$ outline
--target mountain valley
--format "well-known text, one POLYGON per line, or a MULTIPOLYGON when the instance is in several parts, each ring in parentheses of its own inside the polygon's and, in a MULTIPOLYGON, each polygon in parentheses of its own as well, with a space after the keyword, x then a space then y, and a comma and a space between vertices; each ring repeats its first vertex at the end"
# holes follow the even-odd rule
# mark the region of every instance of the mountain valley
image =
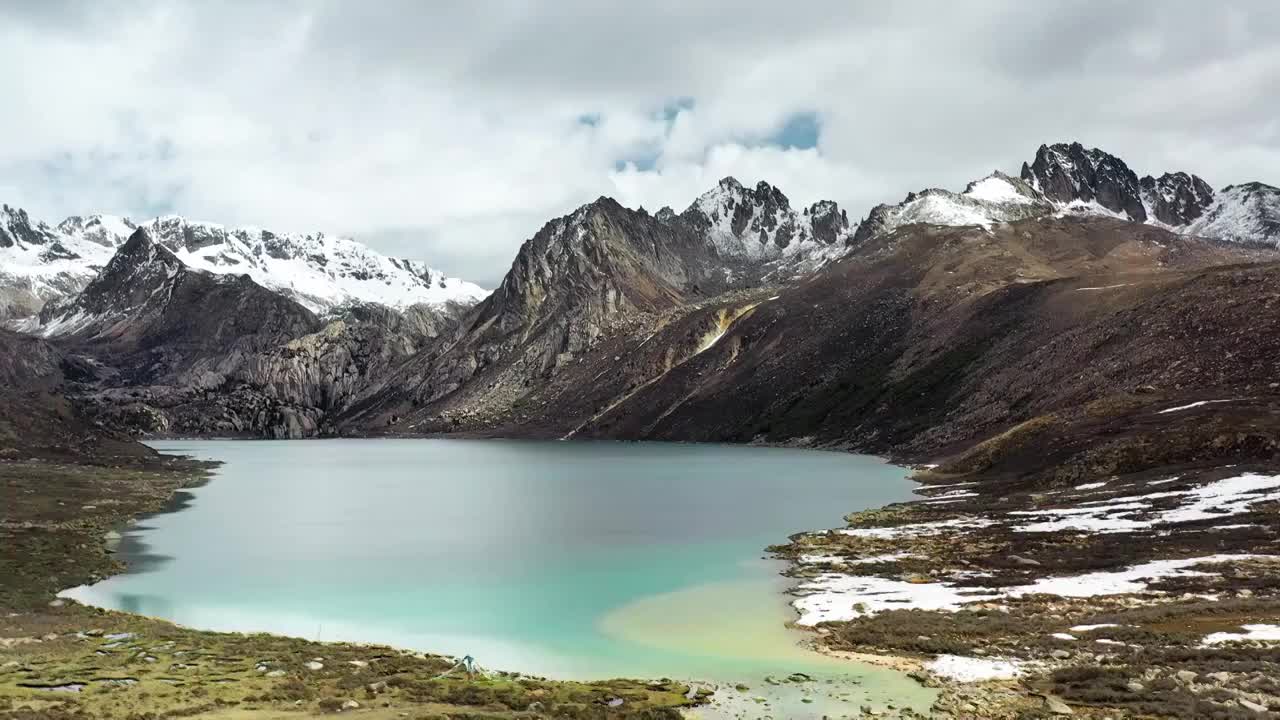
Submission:
POLYGON ((343 239, 240 230, 168 217, 141 224, 97 215, 48 226, 7 205, 0 219, 0 342, 0 453, 12 459, 147 453, 133 438, 481 437, 743 443, 868 452, 916 465, 924 499, 850 516, 848 527, 799 533, 774 551, 791 561, 801 625, 816 627, 815 642, 829 651, 915 657, 927 682, 945 685, 939 711, 966 718, 966 704, 985 704, 989 717, 1036 717, 1063 702, 1079 717, 1280 717, 1279 648, 1240 629, 1277 623, 1280 435, 1280 190, 1254 181, 1214 188, 1182 171, 1140 177, 1118 157, 1074 143, 1041 146, 1017 176, 995 172, 957 192, 930 188, 873 209, 859 222, 830 200, 796 208, 776 186, 724 179, 683 211, 630 209, 603 197, 545 225, 524 243, 493 293, 343 239), (1061 586, 1084 576, 1120 590, 1073 595, 1061 586), (1119 628, 1098 639, 1073 627, 1119 628))

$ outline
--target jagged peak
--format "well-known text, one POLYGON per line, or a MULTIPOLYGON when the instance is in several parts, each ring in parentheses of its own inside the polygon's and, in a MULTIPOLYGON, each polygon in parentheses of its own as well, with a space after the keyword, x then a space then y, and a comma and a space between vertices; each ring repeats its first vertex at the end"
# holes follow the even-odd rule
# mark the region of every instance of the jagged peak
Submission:
POLYGON ((181 260, 172 252, 155 241, 144 228, 137 228, 119 248, 99 278, 124 267, 134 267, 155 262, 172 267, 185 267, 181 260))
POLYGON ((717 183, 717 187, 727 190, 742 190, 746 188, 733 176, 725 176, 717 183))

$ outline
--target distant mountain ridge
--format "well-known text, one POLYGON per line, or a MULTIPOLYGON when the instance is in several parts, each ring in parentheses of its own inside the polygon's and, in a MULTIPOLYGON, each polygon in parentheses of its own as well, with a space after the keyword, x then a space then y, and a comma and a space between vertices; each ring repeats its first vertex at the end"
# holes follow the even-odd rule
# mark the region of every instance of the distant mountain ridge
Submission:
POLYGON ((1106 215, 1162 227, 1178 233, 1237 243, 1280 246, 1280 189, 1258 182, 1230 185, 1217 192, 1199 176, 1185 172, 1166 172, 1158 177, 1148 175, 1140 178, 1119 158, 1096 148, 1087 149, 1077 142, 1040 146, 1033 162, 1022 165, 1021 178, 1062 210, 1106 215))
MULTIPOLYGON (((61 348, 90 359, 81 396, 103 419, 147 432, 298 437, 395 427, 405 432, 482 430, 553 412, 573 423, 545 425, 557 434, 601 433, 591 426, 647 387, 658 388, 699 366, 704 353, 746 352, 732 330, 775 307, 790 289, 839 273, 839 267, 893 255, 909 239, 918 250, 929 236, 972 244, 954 263, 995 243, 1000 270, 968 291, 979 295, 1004 282, 1043 282, 1044 267, 1009 261, 1026 234, 1052 236, 1061 253, 1109 237, 1135 252, 1170 252, 1162 263, 1249 261, 1277 245, 1276 190, 1256 182, 1215 191, 1198 176, 1180 172, 1140 177, 1116 156, 1075 143, 1042 146, 1018 177, 997 171, 954 191, 932 187, 875 208, 858 224, 832 200, 797 206, 776 186, 724 178, 681 211, 630 209, 604 196, 546 224, 521 246, 501 284, 492 294, 340 238, 278 234, 165 217, 139 225, 114 216, 72 217, 55 227, 31 220, 23 210, 5 207, 0 221, 0 299, 40 314, 7 325, 50 338, 61 348), (606 384, 609 362, 630 363, 628 385, 606 384), (1248 246, 1217 251, 1180 233, 1248 246), (582 363, 600 363, 586 378, 582 363)), ((931 272, 924 286, 932 296, 955 281, 956 267, 934 271, 911 263, 911 273, 931 272)), ((774 349, 787 356, 796 338, 774 349)), ((663 417, 689 406, 681 399, 663 417)), ((795 304, 793 315, 812 311, 795 304)))
POLYGON ((484 297, 487 291, 472 283, 445 275, 421 262, 385 256, 354 240, 322 233, 278 233, 258 228, 235 228, 173 216, 159 217, 140 224, 126 218, 109 215, 72 216, 55 226, 32 220, 25 211, 5 205, 0 211, 0 319, 36 315, 47 301, 69 299, 86 286, 139 226, 188 267, 218 274, 247 275, 260 285, 286 295, 316 313, 326 315, 348 304, 375 303, 399 309, 418 304, 437 306, 453 303, 470 306, 484 297))

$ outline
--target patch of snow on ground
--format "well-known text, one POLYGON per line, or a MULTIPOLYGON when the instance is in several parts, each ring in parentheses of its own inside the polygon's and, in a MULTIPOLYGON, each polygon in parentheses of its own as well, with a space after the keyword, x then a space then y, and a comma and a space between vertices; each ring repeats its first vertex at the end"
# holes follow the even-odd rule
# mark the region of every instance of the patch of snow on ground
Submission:
POLYGON ((1212 573, 1188 569, 1193 566, 1204 564, 1213 564, 1267 557, 1253 554, 1221 554, 1204 557, 1153 561, 1117 571, 1103 571, 1079 575, 1041 578, 1032 584, 1009 589, 1006 594, 1012 597, 1037 594, 1050 594, 1065 597, 1091 597, 1144 592, 1152 580, 1174 577, 1208 576, 1212 573))
POLYGON ((1255 503, 1280 499, 1280 476, 1267 476, 1248 473, 1240 476, 1228 478, 1200 487, 1189 490, 1187 494, 1195 499, 1192 503, 1161 513, 1158 521, 1164 523, 1176 523, 1210 519, 1247 512, 1255 503))
POLYGON ((801 554, 798 559, 800 563, 807 564, 844 564, 845 560, 839 556, 823 554, 801 554))
POLYGON ((1209 404, 1218 403, 1231 402, 1236 400, 1232 398, 1230 399, 1226 399, 1199 401, 1184 405, 1174 407, 1159 411, 1157 414, 1165 414, 1184 410, 1209 404))
POLYGON ((1037 517, 1040 521, 1013 527, 1017 532, 1055 532, 1065 530, 1084 530, 1102 532, 1127 532, 1156 526, 1216 519, 1249 512, 1256 503, 1280 500, 1280 475, 1269 476, 1250 473, 1221 480, 1188 490, 1155 492, 1145 495, 1127 496, 1083 503, 1081 507, 1012 512, 1008 514, 1037 517), (1136 512, 1151 510, 1151 500, 1183 496, 1191 501, 1174 508, 1161 511, 1149 517, 1138 519, 1132 517, 1136 512))
POLYGON ((1203 644, 1210 645, 1227 642, 1248 641, 1280 641, 1280 625, 1264 624, 1250 624, 1241 626, 1245 633, 1217 632, 1204 637, 1203 644))
POLYGON ((856 576, 829 573, 818 576, 798 586, 794 592, 801 596, 791 603, 800 615, 797 625, 810 626, 829 621, 845 621, 894 609, 954 610, 967 603, 999 597, 986 591, 965 590, 948 583, 914 583, 869 576, 856 576))
POLYGON ((841 529, 836 532, 856 537, 893 538, 908 536, 923 536, 940 534, 953 530, 959 530, 983 528, 995 524, 995 521, 983 518, 972 518, 966 517, 936 522, 911 524, 894 527, 861 528, 841 529))
POLYGON ((1051 637, 1061 640, 1072 641, 1077 640, 1076 636, 1066 633, 1060 632, 1051 634, 1051 637))
POLYGON ((1009 515, 1024 515, 1047 518, 1038 522, 1012 527, 1015 532, 1056 532, 1064 530, 1085 530, 1103 532, 1122 532, 1147 527, 1148 522, 1128 519, 1122 516, 1136 511, 1149 509, 1149 505, 1144 502, 1123 502, 1096 506, 1032 511, 1013 511, 1009 515))
POLYGON ((1021 675, 1024 671, 1023 664, 1017 661, 994 658, 977 658, 953 655, 941 655, 924 665, 925 669, 935 675, 962 682, 976 682, 999 679, 1010 679, 1021 675))
POLYGON ((1119 625, 1114 623, 1101 623, 1099 624, 1083 624, 1074 626, 1068 629, 1073 632, 1086 632, 1098 629, 1104 628, 1119 627, 1119 625))
POLYGON ((1078 490, 1076 491, 1097 489, 1107 485, 1109 481, 1103 481, 1099 482, 1087 483, 1076 486, 1073 490, 1078 490))
POLYGON ((1120 284, 1117 284, 1105 286, 1081 287, 1076 289, 1076 291, 1096 291, 1126 287, 1131 285, 1134 283, 1124 283, 1120 284))

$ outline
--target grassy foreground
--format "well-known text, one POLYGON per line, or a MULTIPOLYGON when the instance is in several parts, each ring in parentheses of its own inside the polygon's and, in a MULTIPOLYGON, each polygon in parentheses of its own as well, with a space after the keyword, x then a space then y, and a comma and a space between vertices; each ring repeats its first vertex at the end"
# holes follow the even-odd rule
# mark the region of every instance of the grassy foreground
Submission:
POLYGON ((58 590, 100 579, 124 568, 106 549, 105 538, 140 514, 162 510, 180 489, 206 481, 210 467, 177 458, 153 458, 114 467, 32 461, 0 461, 0 495, 5 498, 0 536, 0 718, 160 718, 164 717, 293 718, 348 712, 371 718, 679 718, 681 708, 705 703, 708 693, 671 681, 561 682, 510 674, 470 678, 458 671, 440 678, 454 660, 379 646, 321 643, 263 634, 223 634, 187 629, 160 620, 88 607, 54 598, 58 590))

